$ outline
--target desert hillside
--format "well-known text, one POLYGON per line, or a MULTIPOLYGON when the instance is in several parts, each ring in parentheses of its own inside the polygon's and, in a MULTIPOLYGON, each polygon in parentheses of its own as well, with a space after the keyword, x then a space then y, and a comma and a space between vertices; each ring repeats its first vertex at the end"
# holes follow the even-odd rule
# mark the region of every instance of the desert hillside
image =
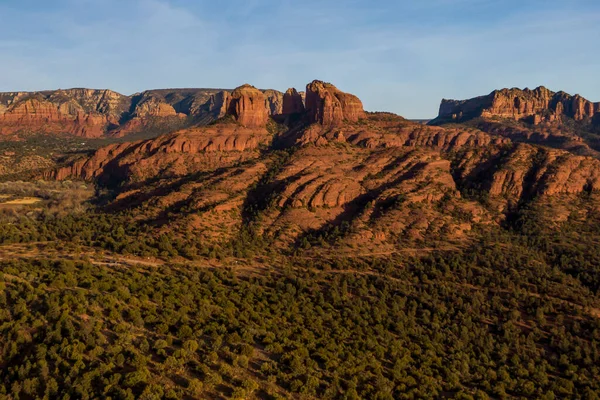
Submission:
MULTIPOLYGON (((123 136, 149 129, 173 130, 195 123, 208 123, 223 116, 230 102, 231 91, 220 89, 168 89, 150 90, 128 96, 109 90, 81 89, 30 92, 14 92, 0 93, 0 135, 27 135, 43 133, 53 135, 67 134, 87 138, 95 138, 107 136, 123 136)), ((264 90, 265 108, 270 115, 281 113, 283 93, 273 90, 264 90)))
POLYGON ((562 91, 554 92, 544 87, 539 87, 533 90, 516 88, 496 90, 488 95, 466 100, 442 100, 437 118, 429 122, 431 125, 462 124, 478 128, 487 132, 512 138, 513 140, 540 144, 547 146, 565 149, 579 154, 599 157, 600 143, 600 102, 594 103, 578 95, 571 95, 562 91))
POLYGON ((302 90, 291 88, 284 93, 261 90, 247 84, 230 91, 202 89, 156 90, 129 97, 108 91, 78 90, 1 95, 0 157, 0 398, 245 399, 597 398, 600 379, 600 164, 594 143, 598 105, 541 88, 534 91, 503 90, 470 101, 443 101, 439 118, 426 124, 389 113, 365 111, 361 99, 326 82, 312 81, 302 90))

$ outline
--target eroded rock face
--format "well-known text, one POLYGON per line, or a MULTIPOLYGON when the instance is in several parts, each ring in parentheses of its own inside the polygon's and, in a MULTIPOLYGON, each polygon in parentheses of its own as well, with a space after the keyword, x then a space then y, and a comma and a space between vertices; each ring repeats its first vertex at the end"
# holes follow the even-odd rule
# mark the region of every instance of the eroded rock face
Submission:
POLYGON ((263 91, 265 99, 265 105, 270 115, 278 115, 282 114, 283 108, 283 102, 284 94, 280 92, 275 90, 268 89, 263 91))
POLYGON ((306 86, 306 108, 310 123, 319 123, 325 125, 330 125, 339 124, 345 121, 351 122, 355 122, 362 118, 364 118, 365 114, 362 103, 356 96, 341 91, 331 84, 316 80, 306 86))
POLYGON ((482 148, 510 143, 509 139, 488 134, 477 129, 443 128, 415 123, 393 114, 387 113, 371 113, 363 119, 370 128, 366 128, 363 124, 351 124, 332 126, 323 126, 316 124, 300 130, 293 130, 283 135, 282 139, 289 145, 311 145, 324 146, 334 143, 348 143, 353 145, 370 149, 405 147, 422 147, 433 148, 445 151, 456 151, 466 147, 482 148))
POLYGON ((210 111, 216 113, 220 117, 226 115, 227 110, 227 106, 230 96, 230 92, 223 91, 211 96, 208 105, 210 111))
POLYGON ((28 131, 67 133, 79 136, 90 137, 101 137, 107 127, 118 123, 121 114, 126 108, 127 101, 123 95, 107 90, 71 89, 52 92, 28 93, 10 93, 0 94, 0 134, 10 134, 28 131))
POLYGON ((578 95, 575 95, 572 99, 572 108, 571 112, 575 120, 582 120, 588 118, 593 118, 600 110, 600 103, 593 103, 578 95))
POLYGON ((572 96, 563 92, 553 92, 544 87, 539 87, 533 90, 508 89, 496 90, 488 95, 461 101, 444 99, 441 104, 438 119, 442 122, 459 122, 479 117, 490 118, 494 117, 507 118, 519 121, 524 120, 535 124, 558 121, 564 118, 569 118, 579 121, 593 118, 600 110, 600 103, 593 103, 578 95, 572 96))
MULTIPOLYGON (((216 236, 205 239, 223 238, 222 228, 224 221, 234 234, 247 221, 244 206, 258 203, 267 193, 272 200, 256 221, 257 230, 293 247, 306 232, 325 228, 337 221, 347 221, 352 224, 352 236, 347 237, 348 242, 372 241, 393 245, 398 237, 422 240, 444 234, 453 240, 468 233, 475 223, 490 224, 499 223, 507 211, 513 211, 515 206, 536 199, 567 201, 581 193, 600 190, 600 161, 559 150, 523 143, 514 143, 508 138, 463 126, 449 128, 421 125, 389 113, 370 113, 364 116, 364 123, 306 124, 291 125, 287 132, 277 134, 277 143, 264 126, 243 126, 239 118, 256 123, 254 105, 263 105, 261 115, 269 117, 265 101, 253 87, 243 87, 235 94, 213 94, 210 103, 215 112, 234 111, 237 123, 229 117, 209 126, 186 129, 146 141, 111 145, 98 150, 92 157, 78 161, 47 176, 58 179, 81 178, 107 184, 114 183, 120 192, 114 204, 125 207, 143 203, 143 213, 153 212, 160 216, 165 208, 184 203, 186 212, 172 214, 185 228, 194 227, 201 232, 214 232, 216 236), (462 190, 471 188, 486 195, 487 204, 461 194, 462 190), (291 146, 296 148, 284 157, 272 150, 291 146)), ((289 90, 284 97, 287 110, 300 110, 297 91, 289 90)))
POLYGON ((600 190, 600 160, 589 157, 575 155, 566 151, 522 143, 512 143, 509 148, 506 144, 502 151, 484 152, 469 152, 464 154, 455 175, 463 186, 477 186, 486 190, 491 198, 508 200, 515 204, 520 201, 524 202, 537 198, 548 198, 564 195, 575 195, 600 190))
POLYGON ((90 157, 75 161, 71 165, 49 172, 46 177, 60 180, 71 178, 89 180, 98 179, 104 182, 116 179, 125 181, 145 179, 156 176, 163 172, 176 176, 209 168, 218 168, 233 162, 256 156, 255 152, 260 145, 268 142, 269 135, 265 128, 249 128, 230 123, 182 130, 174 133, 143 141, 110 145, 99 149, 90 157))
MULTIPOLYGON (((163 89, 151 90, 129 96, 125 96, 109 90, 70 89, 53 91, 0 93, 0 134, 40 133, 55 134, 69 134, 87 137, 116 136, 120 137, 146 129, 171 126, 176 129, 193 124, 205 125, 227 114, 231 96, 231 91, 216 89, 163 89), (186 117, 192 117, 186 122, 186 117)), ((273 90, 266 90, 261 93, 263 97, 263 108, 267 110, 267 115, 281 114, 283 107, 283 93, 273 90)), ((246 113, 243 118, 264 118, 246 113)))
MULTIPOLYGON (((195 125, 206 125, 230 113, 244 126, 262 126, 270 116, 284 114, 284 94, 278 91, 269 89, 261 90, 246 85, 238 90, 206 89, 159 89, 146 91, 127 96, 108 90, 76 89, 36 92, 22 92, 0 93, 0 135, 47 133, 45 134, 69 134, 86 137, 99 137, 106 136, 121 137, 134 133, 147 130, 172 132, 179 129, 195 125)), ((304 92, 294 94, 292 109, 302 113, 304 92)))
POLYGON ((304 102, 302 97, 295 88, 289 88, 283 96, 283 102, 282 113, 286 115, 296 114, 300 114, 305 112, 304 102))
POLYGON ((246 84, 232 91, 227 109, 227 113, 235 118, 237 122, 243 126, 250 127, 259 127, 263 126, 267 123, 270 113, 266 105, 265 96, 261 91, 250 85, 246 84))
MULTIPOLYGON (((370 152, 427 150, 428 154, 436 154, 434 166, 444 169, 444 186, 450 190, 453 186, 446 178, 452 173, 463 187, 473 186, 486 189, 491 197, 518 201, 524 197, 570 195, 600 189, 600 161, 587 157, 577 156, 565 151, 545 148, 523 143, 514 143, 508 138, 483 132, 473 128, 446 128, 421 125, 388 113, 372 113, 364 117, 366 124, 338 123, 323 126, 319 124, 295 128, 279 135, 279 145, 316 149, 331 149, 342 158, 332 164, 348 163, 350 169, 357 166, 343 159, 358 151, 362 157, 370 152), (340 153, 340 149, 358 149, 340 153), (453 157, 452 172, 448 160, 453 157)), ((214 112, 222 113, 224 109, 236 118, 237 124, 225 122, 207 127, 187 129, 151 140, 130 144, 113 145, 99 150, 90 158, 56 171, 52 176, 58 179, 70 177, 92 179, 106 175, 117 176, 121 179, 154 176, 165 170, 178 175, 201 168, 216 167, 247 156, 257 157, 259 146, 268 145, 272 137, 264 126, 269 116, 263 92, 246 84, 231 94, 214 94, 210 102, 214 112)), ((324 177, 318 185, 318 194, 308 191, 301 202, 291 201, 306 207, 338 207, 354 200, 362 192, 356 184, 341 174, 333 180, 324 177)), ((284 97, 286 110, 302 110, 298 101, 300 96, 295 90, 289 90, 284 97)), ((343 111, 341 100, 338 109, 329 114, 343 111)), ((320 154, 331 154, 324 150, 319 150, 320 154)), ((329 93, 323 96, 333 101, 329 93)))
POLYGON ((158 99, 154 98, 149 98, 143 102, 138 104, 135 109, 133 116, 138 118, 155 117, 185 116, 185 114, 178 114, 172 105, 162 102, 158 99))

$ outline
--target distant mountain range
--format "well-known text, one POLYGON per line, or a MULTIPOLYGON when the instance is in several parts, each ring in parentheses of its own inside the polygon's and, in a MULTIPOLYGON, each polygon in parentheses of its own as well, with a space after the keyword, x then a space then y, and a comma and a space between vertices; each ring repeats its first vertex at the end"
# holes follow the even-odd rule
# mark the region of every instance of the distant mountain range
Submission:
POLYGON ((454 100, 442 100, 438 117, 429 123, 433 125, 442 125, 452 123, 466 124, 487 132, 508 137, 513 140, 539 144, 566 149, 579 154, 598 157, 600 148, 600 103, 594 103, 578 95, 573 96, 561 91, 553 92, 544 87, 539 87, 533 90, 509 89, 496 90, 488 95, 460 101, 454 100))
MULTIPOLYGON (((162 89, 145 91, 131 96, 126 96, 110 90, 80 89, 54 90, 53 91, 0 93, 0 135, 40 133, 59 134, 65 133, 88 138, 94 138, 106 136, 121 136, 162 125, 172 129, 179 128, 192 124, 208 123, 224 115, 228 100, 231 91, 219 89, 162 89)), ((266 107, 272 115, 281 113, 283 93, 272 90, 264 90, 266 107)))
POLYGON ((568 200, 563 209, 555 205, 571 197, 595 192, 600 188, 599 104, 541 87, 534 90, 504 89, 468 101, 442 100, 439 116, 431 121, 410 121, 394 114, 364 112, 361 100, 327 83, 314 80, 302 91, 291 88, 284 93, 245 85, 233 90, 209 89, 175 89, 153 90, 127 97, 108 90, 77 89, 28 93, 0 94, 0 129, 6 139, 33 133, 66 134, 88 137, 120 137, 155 128, 163 134, 143 140, 122 141, 101 147, 92 154, 55 158, 54 164, 34 159, 38 176, 48 179, 84 179, 116 191, 113 207, 142 210, 145 218, 157 218, 165 213, 176 216, 168 222, 172 229, 199 229, 208 242, 229 240, 226 234, 217 235, 221 222, 231 226, 230 236, 250 223, 281 246, 295 246, 305 235, 344 225, 353 227, 347 243, 389 247, 400 237, 423 240, 432 235, 454 241, 468 238, 473 227, 480 223, 497 224, 532 201, 553 204, 557 219, 572 212, 568 200), (485 205, 472 197, 486 198, 485 205))
MULTIPOLYGON (((259 90, 247 84, 230 91, 155 91, 140 95, 121 127, 148 116, 166 119, 180 114, 210 116, 211 123, 193 121, 186 127, 152 139, 108 145, 91 154, 44 172, 46 179, 88 179, 117 192, 112 207, 143 213, 143 218, 157 221, 168 213, 170 229, 195 231, 208 242, 223 243, 250 224, 280 247, 296 246, 308 235, 344 226, 348 230, 340 242, 359 247, 392 248, 397 240, 437 240, 455 242, 469 239, 476 224, 498 224, 532 202, 552 205, 555 219, 570 215, 572 197, 596 192, 600 187, 600 160, 579 154, 595 155, 591 138, 579 135, 596 124, 595 104, 539 88, 534 91, 502 90, 485 97, 460 102, 443 101, 439 117, 425 125, 388 113, 366 113, 359 98, 317 80, 307 85, 305 97, 293 88, 284 93, 259 90), (222 233, 222 223, 231 228, 222 233)), ((110 116, 120 102, 95 101, 99 106, 84 109, 89 113, 101 111, 110 116)), ((595 201, 588 200, 585 207, 594 208, 595 201)))

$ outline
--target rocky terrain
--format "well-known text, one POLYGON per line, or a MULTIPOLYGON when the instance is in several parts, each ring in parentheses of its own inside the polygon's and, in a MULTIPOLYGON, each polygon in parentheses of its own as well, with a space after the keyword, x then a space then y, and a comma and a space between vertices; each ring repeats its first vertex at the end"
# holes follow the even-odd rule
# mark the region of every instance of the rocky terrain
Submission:
POLYGON ((573 96, 563 92, 554 92, 544 87, 539 87, 533 90, 527 89, 504 89, 494 91, 488 95, 466 100, 442 100, 438 117, 430 122, 431 125, 458 124, 466 124, 490 133, 506 136, 516 141, 535 143, 568 150, 583 155, 600 156, 600 103, 594 103, 578 95, 573 96))
MULTIPOLYGON (((590 144, 594 118, 571 112, 534 124, 524 114, 549 115, 538 100, 516 110, 498 103, 490 114, 448 123, 411 121, 390 113, 365 112, 360 100, 328 83, 313 80, 303 93, 293 88, 279 94, 245 85, 228 92, 158 91, 141 95, 127 120, 121 120, 118 100, 79 101, 84 113, 104 113, 120 120, 104 139, 41 135, 0 141, 0 205, 0 398, 245 399, 596 398, 600 390, 600 250, 600 162, 590 144), (161 135, 147 133, 163 123, 161 135)), ((72 123, 58 118, 56 127, 72 123)))
MULTIPOLYGON (((3 135, 66 134, 89 138, 95 138, 109 136, 123 136, 150 129, 159 129, 164 132, 176 130, 190 125, 207 124, 225 115, 232 95, 231 90, 209 89, 173 89, 151 90, 128 96, 109 90, 74 89, 52 91, 0 93, 0 139, 3 135)), ((273 90, 264 90, 262 100, 269 116, 281 114, 283 105, 283 93, 273 90)))
POLYGON ((345 121, 354 123, 365 116, 361 101, 355 96, 341 91, 331 84, 318 81, 314 81, 306 87, 306 109, 308 116, 309 122, 317 122, 323 125, 339 124, 345 121))
POLYGON ((517 88, 496 90, 488 95, 461 101, 443 99, 440 106, 438 121, 454 121, 459 122, 478 117, 491 117, 508 118, 520 121, 525 120, 534 124, 549 122, 561 121, 567 118, 581 121, 594 119, 600 111, 600 103, 593 103, 578 95, 572 96, 564 92, 554 92, 542 86, 533 90, 527 89, 521 90, 517 88))
MULTIPOLYGON (((224 117, 208 126, 195 126, 153 139, 112 145, 46 174, 49 178, 93 180, 115 192, 111 207, 139 212, 140 218, 170 229, 193 232, 209 242, 227 242, 249 227, 278 246, 292 248, 334 231, 340 236, 337 243, 373 249, 392 249, 403 241, 426 241, 432 238, 444 243, 459 243, 470 238, 474 227, 500 225, 521 208, 532 202, 548 202, 556 205, 556 212, 548 223, 566 219, 572 210, 557 205, 579 196, 591 194, 600 188, 600 160, 564 150, 538 146, 513 137, 467 125, 428 126, 388 113, 367 113, 356 96, 343 92, 331 84, 315 81, 306 86, 306 102, 293 87, 281 96, 281 113, 273 115, 266 94, 249 85, 241 86, 227 96, 224 117)), ((541 112, 538 106, 526 105, 523 112, 541 112)), ((511 112, 496 105, 506 116, 511 112)))

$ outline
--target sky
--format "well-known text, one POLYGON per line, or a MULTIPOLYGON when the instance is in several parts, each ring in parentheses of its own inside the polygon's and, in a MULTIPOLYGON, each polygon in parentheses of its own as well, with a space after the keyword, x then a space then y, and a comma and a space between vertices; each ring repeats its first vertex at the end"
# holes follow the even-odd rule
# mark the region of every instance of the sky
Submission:
POLYGON ((600 0, 229 0, 225 1, 181 0, 0 0, 0 91, 30 91, 74 87, 109 88, 124 94, 131 94, 148 89, 186 87, 233 88, 247 82, 261 88, 285 89, 295 87, 302 91, 308 82, 318 79, 333 83, 340 89, 360 96, 367 111, 390 111, 409 118, 431 118, 436 116, 441 98, 463 99, 486 94, 497 88, 509 87, 532 88, 543 85, 553 90, 579 94, 593 101, 600 101, 600 0))

